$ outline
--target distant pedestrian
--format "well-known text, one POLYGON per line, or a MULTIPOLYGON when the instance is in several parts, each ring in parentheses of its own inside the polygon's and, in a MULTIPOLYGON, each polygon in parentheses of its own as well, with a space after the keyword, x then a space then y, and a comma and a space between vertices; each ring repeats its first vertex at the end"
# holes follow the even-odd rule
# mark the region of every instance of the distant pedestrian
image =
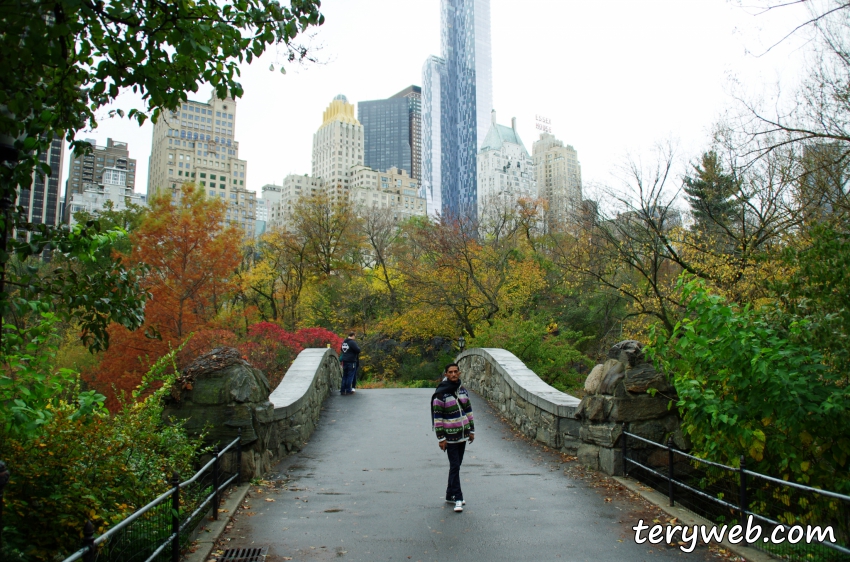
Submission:
POLYGON ((351 331, 341 345, 341 353, 339 358, 341 363, 343 374, 341 387, 340 391, 341 395, 348 395, 354 393, 353 385, 359 360, 360 349, 355 340, 355 332, 351 331))
POLYGON ((472 443, 474 439, 474 426, 471 402, 467 390, 461 385, 459 365, 451 363, 445 369, 443 378, 431 398, 432 420, 440 448, 447 453, 450 466, 445 501, 454 504, 454 512, 462 512, 465 503, 461 487, 459 474, 467 442, 472 443))

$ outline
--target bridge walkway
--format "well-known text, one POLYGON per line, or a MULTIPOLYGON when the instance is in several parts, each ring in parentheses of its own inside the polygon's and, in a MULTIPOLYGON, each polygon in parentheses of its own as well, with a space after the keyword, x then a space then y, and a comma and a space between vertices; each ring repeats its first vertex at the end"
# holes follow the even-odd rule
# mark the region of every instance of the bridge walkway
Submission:
POLYGON ((448 464, 429 425, 429 389, 364 389, 351 396, 329 396, 318 427, 301 453, 283 459, 276 469, 288 482, 286 491, 251 495, 248 510, 243 510, 228 533, 227 548, 270 546, 267 562, 341 560, 369 562, 381 561, 498 562, 571 560, 576 561, 708 560, 711 555, 704 548, 687 555, 676 549, 633 543, 629 513, 636 506, 617 499, 609 502, 584 482, 565 476, 560 457, 516 437, 481 397, 473 396, 477 441, 468 446, 461 473, 463 490, 467 503, 464 513, 455 513, 444 501, 448 464))

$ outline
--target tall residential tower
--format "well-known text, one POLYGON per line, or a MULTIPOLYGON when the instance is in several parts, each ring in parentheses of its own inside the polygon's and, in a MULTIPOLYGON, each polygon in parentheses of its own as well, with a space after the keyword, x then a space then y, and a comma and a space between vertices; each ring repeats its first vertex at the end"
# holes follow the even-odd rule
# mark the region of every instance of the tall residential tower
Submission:
POLYGON ((533 143, 532 152, 538 196, 547 201, 546 226, 547 230, 562 230, 570 224, 576 224, 581 210, 582 194, 581 169, 576 150, 570 145, 566 145, 549 133, 542 133, 539 139, 533 143))
POLYGON ((148 199, 162 188, 176 193, 182 183, 192 182, 204 188, 209 197, 218 197, 227 205, 226 218, 228 222, 244 229, 246 235, 253 236, 255 215, 254 193, 246 190, 247 162, 239 158, 239 144, 234 138, 236 122, 236 101, 230 98, 221 99, 213 95, 208 102, 186 101, 178 111, 165 113, 154 127, 147 191, 148 199))
POLYGON ((440 210, 429 209, 429 215, 441 214, 445 216, 475 218, 477 214, 477 154, 490 126, 490 112, 492 108, 492 70, 490 36, 490 0, 441 0, 441 40, 442 58, 431 57, 426 62, 423 71, 423 191, 428 201, 436 202, 434 191, 439 176, 440 210), (435 126, 435 118, 439 98, 439 131, 435 126), (435 166, 434 155, 440 153, 439 165, 435 166))
MULTIPOLYGON (((40 168, 33 173, 33 181, 29 188, 21 187, 15 206, 23 207, 27 222, 57 226, 61 220, 59 199, 60 191, 60 178, 63 172, 65 149, 64 138, 60 135, 52 140, 49 150, 40 155, 41 162, 48 165, 50 169, 50 175, 42 175, 40 168)), ((29 233, 17 230, 16 234, 19 239, 29 239, 29 233)))
POLYGON ((323 122, 313 137, 312 170, 312 177, 322 182, 326 187, 329 198, 336 200, 341 197, 346 198, 349 187, 350 167, 357 165, 362 165, 364 161, 364 128, 354 115, 354 106, 348 102, 346 97, 340 94, 335 97, 323 114, 323 122))

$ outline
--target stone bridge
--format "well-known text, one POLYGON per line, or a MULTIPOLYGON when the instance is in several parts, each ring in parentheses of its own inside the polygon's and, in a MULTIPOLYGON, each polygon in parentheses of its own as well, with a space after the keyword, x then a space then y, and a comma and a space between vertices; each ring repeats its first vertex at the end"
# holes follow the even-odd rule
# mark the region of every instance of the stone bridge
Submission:
MULTIPOLYGON (((335 352, 327 348, 302 351, 278 388, 262 397, 263 375, 239 363, 240 382, 227 388, 253 388, 257 392, 242 391, 243 402, 236 402, 232 391, 214 407, 237 415, 220 431, 223 440, 240 426, 253 451, 242 467, 257 474, 271 467, 265 478, 285 484, 283 488, 250 493, 227 535, 227 548, 270 546, 268 562, 280 560, 470 560, 474 561, 708 559, 705 549, 687 555, 678 550, 635 544, 631 529, 640 514, 635 503, 592 488, 587 478, 575 478, 564 471, 565 453, 579 456, 580 463, 612 473, 622 469, 617 446, 624 420, 646 431, 675 432, 675 421, 647 400, 646 387, 657 383, 647 369, 628 355, 635 350, 623 345, 588 378, 594 392, 582 401, 548 386, 512 354, 500 349, 469 349, 458 356, 464 383, 473 393, 476 441, 468 446, 461 474, 467 507, 460 515, 444 502, 448 463, 431 429, 428 389, 362 389, 350 397, 336 394, 341 374, 335 352)), ((205 394, 201 376, 171 415, 195 403, 190 393, 205 394)))

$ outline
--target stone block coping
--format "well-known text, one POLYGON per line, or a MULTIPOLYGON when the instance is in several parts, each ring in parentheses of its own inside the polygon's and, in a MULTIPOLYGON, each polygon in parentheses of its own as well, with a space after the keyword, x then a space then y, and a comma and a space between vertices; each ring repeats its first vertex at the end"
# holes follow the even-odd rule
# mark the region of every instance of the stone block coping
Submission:
POLYGON ((496 348, 473 348, 463 352, 457 356, 456 361, 469 356, 480 356, 490 363, 492 367, 507 383, 514 392, 524 400, 545 411, 562 418, 574 418, 580 399, 558 390, 546 383, 513 354, 507 350, 496 348))
POLYGON ((315 380, 320 375, 322 363, 329 357, 339 360, 335 350, 328 348, 308 348, 301 351, 286 373, 281 382, 269 396, 269 400, 274 407, 274 420, 284 419, 298 412, 309 398, 309 393, 315 386, 315 380))

